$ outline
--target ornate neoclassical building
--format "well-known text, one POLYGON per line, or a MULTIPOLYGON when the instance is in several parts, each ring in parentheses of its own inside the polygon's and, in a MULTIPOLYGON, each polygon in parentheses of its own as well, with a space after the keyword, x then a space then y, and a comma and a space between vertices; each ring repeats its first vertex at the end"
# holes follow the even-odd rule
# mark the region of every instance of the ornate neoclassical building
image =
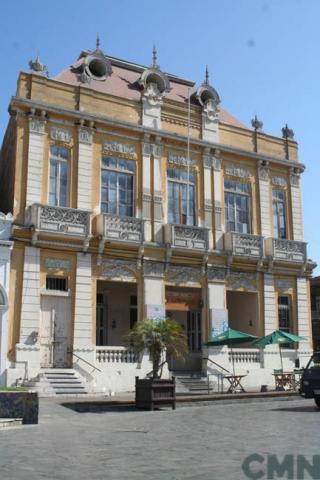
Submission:
POLYGON ((206 373, 211 367, 206 358, 211 358, 227 368, 233 355, 237 365, 247 371, 246 384, 251 386, 271 382, 278 351, 271 348, 262 352, 249 346, 229 352, 228 348, 207 349, 203 343, 227 326, 259 336, 279 328, 307 337, 296 349, 288 348, 284 353, 285 366, 291 369, 296 358, 304 359, 312 349, 309 298, 309 280, 314 264, 308 260, 304 239, 300 184, 300 176, 305 168, 298 158, 297 144, 290 129, 284 127, 282 138, 263 133, 261 123, 256 118, 249 129, 222 109, 218 93, 210 84, 207 71, 202 85, 161 71, 154 51, 152 66, 146 67, 105 55, 98 44, 94 51, 83 51, 75 63, 51 79, 39 60, 30 63, 32 73, 20 72, 16 93, 10 101, 10 119, 2 149, 0 168, 1 187, 0 210, 13 213, 13 252, 11 270, 8 352, 10 363, 7 373, 8 383, 12 384, 19 378, 34 379, 47 368, 76 368, 93 390, 133 390, 135 375, 144 376, 151 368, 148 358, 139 359, 124 347, 123 338, 136 321, 144 317, 172 317, 182 324, 188 338, 190 350, 183 364, 168 358, 168 370, 175 372, 183 370, 206 373))

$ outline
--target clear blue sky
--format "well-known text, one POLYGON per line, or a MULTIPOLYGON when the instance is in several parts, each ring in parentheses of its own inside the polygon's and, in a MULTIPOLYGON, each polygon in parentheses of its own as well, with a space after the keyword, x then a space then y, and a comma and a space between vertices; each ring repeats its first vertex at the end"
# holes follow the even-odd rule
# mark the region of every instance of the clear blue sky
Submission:
POLYGON ((150 64, 153 43, 157 45, 159 62, 163 70, 201 82, 204 76, 205 64, 209 66, 211 82, 219 92, 224 107, 248 126, 255 113, 263 120, 265 132, 281 136, 281 127, 287 122, 300 144, 300 160, 308 166, 302 180, 306 239, 309 244, 307 256, 320 263, 319 186, 320 174, 319 150, 320 76, 320 27, 320 0, 163 0, 157 3, 146 0, 56 0, 51 2, 43 0, 2 0, 0 8, 0 47, 1 63, 0 86, 0 138, 2 138, 8 118, 7 105, 15 90, 18 71, 28 68, 28 63, 39 51, 42 61, 49 66, 50 75, 54 75, 74 61, 82 49, 94 48, 96 35, 99 31, 102 49, 108 54, 143 64, 150 64))

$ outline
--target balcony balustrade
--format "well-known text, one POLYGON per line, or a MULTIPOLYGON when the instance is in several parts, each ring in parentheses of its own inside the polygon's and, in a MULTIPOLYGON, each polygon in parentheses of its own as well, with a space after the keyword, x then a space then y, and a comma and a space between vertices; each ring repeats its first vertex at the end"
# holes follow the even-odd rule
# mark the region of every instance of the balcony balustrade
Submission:
POLYGON ((187 249, 191 249, 204 251, 208 249, 208 229, 200 227, 183 225, 173 225, 169 224, 164 226, 165 230, 165 243, 169 244, 173 247, 178 247, 187 249))
POLYGON ((108 240, 111 241, 142 243, 144 238, 144 221, 141 219, 133 217, 121 217, 116 215, 110 214, 99 214, 97 221, 97 227, 98 233, 108 240))
POLYGON ((259 257, 263 257, 264 252, 264 248, 263 237, 256 235, 248 234, 233 232, 226 232, 224 238, 224 242, 225 250, 229 252, 235 256, 242 256, 258 258, 259 257))
POLYGON ((101 347, 96 347, 96 360, 98 364, 107 363, 135 363, 139 360, 137 354, 132 351, 127 349, 128 348, 122 347, 103 346, 101 347))
POLYGON ((64 207, 58 207, 39 204, 33 204, 27 209, 26 221, 29 226, 33 225, 37 231, 59 234, 64 234, 76 237, 86 237, 90 235, 91 231, 91 215, 89 211, 82 210, 64 207))
POLYGON ((266 254, 271 257, 275 260, 280 260, 284 261, 301 263, 305 263, 307 258, 306 247, 306 243, 298 241, 283 239, 268 238, 265 242, 266 246, 266 254))

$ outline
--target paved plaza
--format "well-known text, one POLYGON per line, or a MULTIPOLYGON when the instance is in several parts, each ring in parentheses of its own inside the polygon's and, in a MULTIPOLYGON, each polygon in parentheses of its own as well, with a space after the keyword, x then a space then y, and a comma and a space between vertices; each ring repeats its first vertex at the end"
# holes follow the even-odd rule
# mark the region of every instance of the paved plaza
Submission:
POLYGON ((314 407, 313 401, 297 398, 277 400, 255 401, 236 403, 219 403, 178 407, 176 411, 168 410, 150 412, 136 411, 131 407, 124 409, 114 407, 104 412, 79 412, 61 405, 53 399, 40 399, 40 425, 15 427, 0 430, 0 480, 32 480, 39 479, 62 480, 107 480, 145 479, 160 480, 234 480, 249 478, 242 472, 242 463, 247 456, 257 453, 265 457, 269 454, 277 454, 280 460, 286 454, 305 454, 308 459, 319 454, 319 427, 320 413, 314 407))

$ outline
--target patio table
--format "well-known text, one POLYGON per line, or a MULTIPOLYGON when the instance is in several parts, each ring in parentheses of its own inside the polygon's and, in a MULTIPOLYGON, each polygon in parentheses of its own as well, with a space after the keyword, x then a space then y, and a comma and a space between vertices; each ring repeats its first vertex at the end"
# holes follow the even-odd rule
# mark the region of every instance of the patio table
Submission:
POLYGON ((275 379, 275 389, 278 390, 285 390, 296 391, 299 389, 302 373, 302 371, 298 371, 292 372, 277 372, 273 373, 273 375, 275 379))
POLYGON ((240 389, 241 392, 245 393, 245 389, 243 387, 241 383, 242 379, 248 375, 241 374, 243 375, 231 374, 225 374, 224 373, 223 378, 227 379, 230 385, 229 388, 226 393, 235 393, 237 389, 240 389))

